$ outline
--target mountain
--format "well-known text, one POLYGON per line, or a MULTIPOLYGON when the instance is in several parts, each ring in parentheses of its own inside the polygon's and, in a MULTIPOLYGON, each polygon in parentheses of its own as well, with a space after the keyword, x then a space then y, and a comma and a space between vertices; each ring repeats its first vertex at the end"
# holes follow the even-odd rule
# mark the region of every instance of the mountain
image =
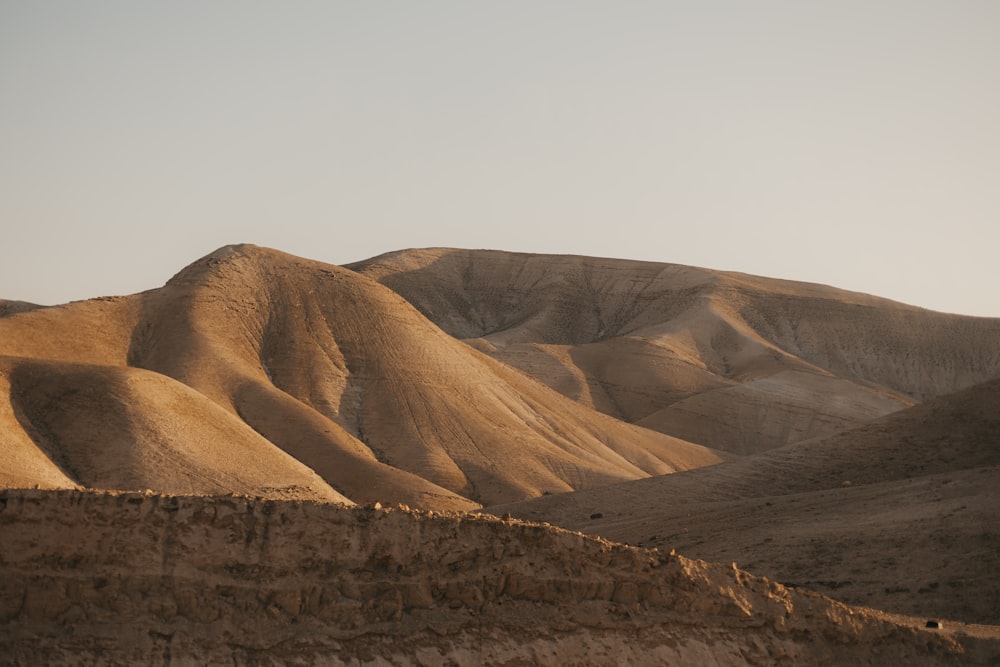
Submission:
POLYGON ((106 489, 153 489, 163 492, 200 494, 221 493, 263 493, 277 497, 307 497, 340 502, 350 502, 320 479, 314 472, 265 440, 239 419, 190 388, 163 375, 132 368, 8 357, 0 357, 0 424, 4 440, 5 467, 0 473, 0 487, 72 488, 78 484, 106 489))
POLYGON ((1000 378, 929 401, 837 435, 785 447, 704 469, 490 509, 622 541, 669 549, 713 561, 735 561, 752 572, 819 591, 845 601, 910 614, 933 615, 979 623, 1000 624, 1000 587, 994 574, 1000 566, 1000 530, 995 519, 1000 513, 1000 378))
POLYGON ((942 314, 828 287, 664 264, 484 251, 408 250, 341 268, 249 245, 223 247, 185 268, 159 289, 50 307, 0 300, 0 653, 16 664, 111 662, 499 664, 997 664, 1000 632, 974 623, 1000 623, 1000 531, 1000 320, 942 314), (850 607, 807 589, 868 608, 850 607))
POLYGON ((515 366, 577 402, 623 420, 693 442, 739 454, 749 454, 845 430, 921 401, 1000 376, 1000 319, 948 315, 830 287, 678 265, 585 257, 536 255, 482 250, 427 249, 392 252, 348 267, 393 289, 449 334, 507 364, 515 366))
POLYGON ((103 298, 15 313, 0 318, 0 365, 10 402, 0 404, 3 452, 11 463, 0 475, 0 485, 143 490, 177 493, 239 492, 257 495, 365 502, 397 502, 441 509, 463 509, 656 475, 720 462, 713 450, 598 414, 445 334, 394 292, 353 271, 247 245, 222 248, 181 271, 162 288, 127 297, 103 298))

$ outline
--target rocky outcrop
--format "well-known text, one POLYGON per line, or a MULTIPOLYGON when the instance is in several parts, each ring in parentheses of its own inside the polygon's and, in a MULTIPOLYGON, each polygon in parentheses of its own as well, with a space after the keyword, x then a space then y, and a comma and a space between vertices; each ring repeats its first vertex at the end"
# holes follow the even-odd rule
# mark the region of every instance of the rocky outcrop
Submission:
POLYGON ((0 654, 8 664, 130 663, 153 664, 285 664, 289 663, 438 665, 451 664, 708 664, 712 665, 893 664, 962 664, 971 657, 950 636, 893 623, 874 612, 851 608, 813 593, 788 589, 730 566, 712 565, 665 552, 624 546, 539 524, 489 517, 412 511, 405 508, 357 508, 305 501, 260 500, 234 496, 186 497, 72 491, 0 491, 0 654))

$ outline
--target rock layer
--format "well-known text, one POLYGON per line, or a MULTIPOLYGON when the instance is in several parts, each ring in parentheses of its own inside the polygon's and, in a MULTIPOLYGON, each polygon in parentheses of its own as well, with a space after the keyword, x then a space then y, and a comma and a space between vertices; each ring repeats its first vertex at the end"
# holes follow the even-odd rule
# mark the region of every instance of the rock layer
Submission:
POLYGON ((621 546, 546 526, 492 518, 233 497, 176 497, 60 491, 5 491, 0 494, 0 652, 13 664, 77 664, 81 662, 278 664, 285 663, 442 665, 447 664, 661 664, 673 662, 725 665, 860 664, 958 664, 989 655, 995 644, 956 641, 955 637, 910 627, 811 593, 791 590, 731 567, 689 560, 671 553, 621 546))

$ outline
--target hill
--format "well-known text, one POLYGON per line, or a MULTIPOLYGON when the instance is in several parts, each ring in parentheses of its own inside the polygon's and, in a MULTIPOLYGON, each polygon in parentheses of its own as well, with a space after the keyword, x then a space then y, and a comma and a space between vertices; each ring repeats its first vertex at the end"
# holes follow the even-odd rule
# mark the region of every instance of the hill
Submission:
POLYGON ((463 509, 662 474, 718 462, 722 458, 707 448, 612 419, 580 405, 446 335, 394 292, 352 271, 252 246, 233 246, 218 250, 181 271, 162 288, 133 296, 96 299, 0 317, 0 360, 9 389, 10 405, 0 405, 3 453, 12 463, 0 476, 0 484, 206 493, 227 491, 266 496, 392 502, 442 509, 463 509))
POLYGON ((688 555, 714 561, 735 561, 748 570, 786 583, 805 586, 851 603, 906 613, 954 618, 979 623, 1000 624, 1000 586, 992 574, 1000 565, 1000 534, 995 519, 1000 510, 1000 380, 995 380, 889 415, 858 429, 732 461, 708 469, 531 501, 489 510, 539 520, 615 540, 677 550, 688 555))
POLYGON ((951 621, 1000 624, 1000 588, 995 577, 1000 549, 1000 320, 946 315, 829 287, 665 264, 485 251, 409 250, 341 268, 246 244, 222 248, 184 268, 159 290, 48 307, 0 300, 0 654, 15 664, 86 662, 508 664, 996 664, 1000 657, 998 630, 951 621), (521 519, 543 521, 634 545, 617 544, 521 519), (923 630, 926 618, 946 618, 944 630, 923 630))
POLYGON ((1000 376, 1000 319, 948 315, 831 287, 669 264, 570 256, 548 256, 480 250, 424 249, 390 253, 348 266, 396 290, 445 331, 494 357, 524 371, 576 401, 617 418, 716 449, 748 454, 843 431, 921 401, 1000 376))

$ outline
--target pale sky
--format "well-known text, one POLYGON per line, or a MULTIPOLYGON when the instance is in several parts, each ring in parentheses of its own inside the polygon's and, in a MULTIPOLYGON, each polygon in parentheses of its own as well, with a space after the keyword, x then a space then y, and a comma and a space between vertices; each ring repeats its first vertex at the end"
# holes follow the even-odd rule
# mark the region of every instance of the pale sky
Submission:
POLYGON ((0 297, 46 304, 157 288, 181 268, 223 244, 249 242, 340 265, 406 247, 444 246, 604 256, 681 263, 834 285, 948 312, 1000 317, 1000 2, 961 0, 498 1, 204 2, 0 0, 0 297))

